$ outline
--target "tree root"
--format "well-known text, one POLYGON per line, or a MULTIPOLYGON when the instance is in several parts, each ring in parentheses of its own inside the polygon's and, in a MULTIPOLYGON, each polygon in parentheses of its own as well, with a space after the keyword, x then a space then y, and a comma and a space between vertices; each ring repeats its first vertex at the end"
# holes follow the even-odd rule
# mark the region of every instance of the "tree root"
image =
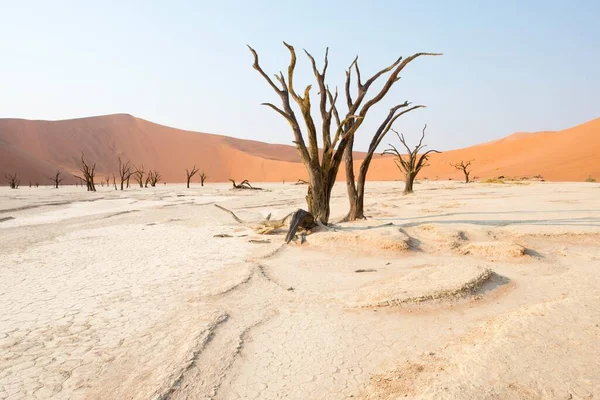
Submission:
POLYGON ((263 189, 258 187, 254 187, 250 184, 248 180, 243 180, 240 184, 236 184, 236 183, 233 179, 229 179, 230 182, 231 180, 234 189, 240 189, 259 190, 263 190, 263 189))
POLYGON ((257 234, 269 234, 278 229, 282 227, 286 224, 286 220, 293 214, 291 213, 283 217, 285 218, 274 220, 271 219, 271 214, 268 215, 264 220, 256 222, 248 222, 244 221, 238 217, 230 210, 217 204, 213 204, 218 208, 228 213, 233 217, 235 221, 254 230, 257 234))

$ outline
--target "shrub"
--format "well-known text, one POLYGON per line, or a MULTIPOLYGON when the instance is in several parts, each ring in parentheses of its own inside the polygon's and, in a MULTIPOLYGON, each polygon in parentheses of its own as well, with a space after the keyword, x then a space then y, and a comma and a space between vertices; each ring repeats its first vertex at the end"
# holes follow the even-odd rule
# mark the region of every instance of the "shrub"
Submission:
POLYGON ((586 182, 592 182, 592 183, 596 182, 596 179, 590 176, 588 176, 585 181, 586 182))
POLYGON ((505 182, 501 178, 497 177, 495 178, 490 178, 482 180, 481 179, 481 183, 489 183, 504 184, 505 182))

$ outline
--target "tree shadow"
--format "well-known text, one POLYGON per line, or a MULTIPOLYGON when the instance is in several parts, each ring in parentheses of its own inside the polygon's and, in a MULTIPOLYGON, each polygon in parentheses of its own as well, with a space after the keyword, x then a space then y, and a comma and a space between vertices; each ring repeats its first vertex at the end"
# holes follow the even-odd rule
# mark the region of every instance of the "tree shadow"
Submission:
POLYGON ((478 294, 483 295, 492 291, 511 282, 510 278, 498 274, 494 272, 493 273, 492 277, 489 279, 477 289, 475 293, 478 294))
POLYGON ((545 259, 546 257, 542 254, 530 248, 525 248, 524 254, 529 256, 534 257, 541 259, 545 259))

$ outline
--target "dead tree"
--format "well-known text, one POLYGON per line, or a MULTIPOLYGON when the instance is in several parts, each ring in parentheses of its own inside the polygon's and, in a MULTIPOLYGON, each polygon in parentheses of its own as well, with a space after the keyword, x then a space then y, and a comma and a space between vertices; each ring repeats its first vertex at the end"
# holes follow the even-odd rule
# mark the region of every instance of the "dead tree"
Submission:
POLYGON ((293 185, 307 185, 308 183, 308 182, 302 179, 298 179, 298 181, 293 185))
POLYGON ((107 176, 106 179, 106 183, 107 187, 110 187, 110 176, 107 176))
POLYGON ((191 171, 186 168, 185 171, 186 172, 187 188, 190 188, 190 182, 192 177, 199 171, 196 167, 195 165, 194 165, 191 171))
POLYGON ((207 176, 204 171, 202 171, 199 176, 200 178, 201 185, 203 188, 204 184, 205 180, 206 180, 207 176))
POLYGON ((229 179, 230 182, 231 180, 234 189, 242 189, 259 190, 263 190, 262 188, 254 187, 250 184, 248 180, 243 180, 240 184, 236 184, 236 183, 233 179, 229 179))
POLYGON ((405 186, 403 194, 413 193, 413 185, 416 177, 422 168, 428 165, 427 162, 430 153, 441 153, 440 151, 434 150, 429 150, 419 156, 419 151, 420 151, 427 146, 422 143, 424 138, 427 125, 426 124, 422 131, 422 135, 420 140, 413 150, 409 148, 403 135, 392 129, 406 149, 408 153, 406 161, 398 150, 393 145, 389 144, 390 148, 385 150, 382 154, 389 154, 395 156, 395 161, 399 169, 405 173, 405 186))
POLYGON ((144 175, 145 173, 144 166, 143 164, 138 167, 135 168, 134 174, 134 178, 141 188, 145 187, 144 186, 144 175))
POLYGON ((20 180, 17 178, 17 174, 16 173, 14 174, 5 174, 5 177, 7 180, 11 189, 16 189, 18 188, 20 184, 20 180))
MULTIPOLYGON (((409 106, 412 104, 406 101, 396 106, 391 108, 387 116, 380 124, 372 138, 366 156, 362 161, 359 170, 358 177, 355 178, 354 170, 353 149, 354 139, 352 138, 344 153, 344 158, 346 177, 347 194, 349 199, 350 207, 348 214, 343 220, 346 221, 351 221, 359 219, 365 219, 364 210, 364 197, 367 173, 374 154, 383 139, 391 129, 395 121, 402 116, 414 110, 426 107, 422 105, 409 106)), ((361 91, 361 84, 359 80, 358 85, 358 90, 361 91)))
POLYGON ((450 165, 459 170, 462 170, 465 176, 465 183, 470 183, 469 176, 471 172, 471 171, 470 167, 473 160, 470 160, 466 162, 465 161, 461 161, 460 163, 453 164, 451 163, 450 165))
POLYGON ((53 183, 53 187, 57 189, 59 188, 59 184, 63 181, 64 178, 61 177, 62 172, 59 170, 57 170, 54 175, 53 177, 49 177, 49 178, 53 183))
POLYGON ((129 181, 131 177, 134 173, 135 172, 132 167, 131 162, 128 160, 125 162, 122 161, 121 157, 118 158, 119 165, 119 169, 118 171, 120 179, 120 190, 124 190, 124 184, 127 183, 127 187, 129 187, 129 181))
POLYGON ((311 113, 310 84, 305 88, 303 95, 296 93, 294 86, 294 74, 296 63, 296 55, 294 47, 284 42, 290 53, 290 61, 286 78, 282 72, 275 76, 279 86, 260 67, 257 51, 249 47, 254 59, 253 66, 281 98, 282 109, 271 103, 262 103, 279 113, 290 125, 294 136, 294 142, 309 176, 309 185, 306 199, 310 213, 314 215, 316 221, 326 225, 329 221, 331 192, 346 148, 361 125, 369 109, 385 97, 394 83, 399 80, 399 75, 406 65, 419 56, 434 54, 429 53, 417 53, 403 60, 402 56, 389 66, 376 73, 363 84, 361 80, 357 59, 353 61, 347 71, 346 94, 347 111, 341 119, 336 103, 338 96, 336 89, 333 94, 326 83, 326 74, 328 63, 328 49, 326 50, 323 69, 319 71, 313 56, 305 51, 311 63, 313 72, 318 86, 319 110, 322 123, 321 131, 323 151, 320 158, 317 136, 317 127, 311 113), (377 79, 391 71, 386 81, 375 95, 363 104, 368 90, 377 79), (291 100, 295 102, 300 109, 307 130, 308 146, 306 145, 300 124, 292 107, 291 100), (349 87, 350 73, 354 67, 359 86, 357 97, 353 100, 349 87), (332 121, 336 124, 332 131, 332 121))
POLYGON ((78 167, 81 172, 81 176, 75 176, 81 180, 81 181, 86 183, 87 191, 96 191, 94 181, 96 164, 91 165, 87 164, 84 158, 84 154, 82 151, 81 158, 78 163, 78 167))
POLYGON ((39 182, 37 181, 35 181, 34 184, 37 189, 39 186, 39 182))
POLYGON ((157 186, 156 185, 160 180, 162 178, 160 174, 157 170, 152 170, 148 172, 148 178, 146 183, 148 183, 153 187, 157 186))

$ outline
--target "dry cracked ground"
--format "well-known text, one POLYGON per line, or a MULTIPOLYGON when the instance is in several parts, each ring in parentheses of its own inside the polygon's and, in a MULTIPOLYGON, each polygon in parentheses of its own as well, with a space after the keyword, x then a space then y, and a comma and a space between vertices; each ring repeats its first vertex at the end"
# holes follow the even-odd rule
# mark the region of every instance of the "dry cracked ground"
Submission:
MULTIPOLYGON (((303 206, 304 186, 267 184, 264 191, 233 190, 221 183, 189 189, 173 185, 148 189, 133 188, 122 192, 103 188, 92 194, 77 188, 0 188, 0 399, 487 399, 592 399, 600 395, 600 186, 596 184, 522 182, 496 185, 422 182, 411 196, 402 196, 399 182, 368 184, 366 221, 336 225, 330 230, 311 233, 289 245, 283 245, 283 231, 261 236, 213 206, 222 204, 246 221, 258 221, 271 212, 275 219, 303 206)), ((336 186, 332 201, 334 219, 342 217, 347 205, 343 185, 336 186)))

